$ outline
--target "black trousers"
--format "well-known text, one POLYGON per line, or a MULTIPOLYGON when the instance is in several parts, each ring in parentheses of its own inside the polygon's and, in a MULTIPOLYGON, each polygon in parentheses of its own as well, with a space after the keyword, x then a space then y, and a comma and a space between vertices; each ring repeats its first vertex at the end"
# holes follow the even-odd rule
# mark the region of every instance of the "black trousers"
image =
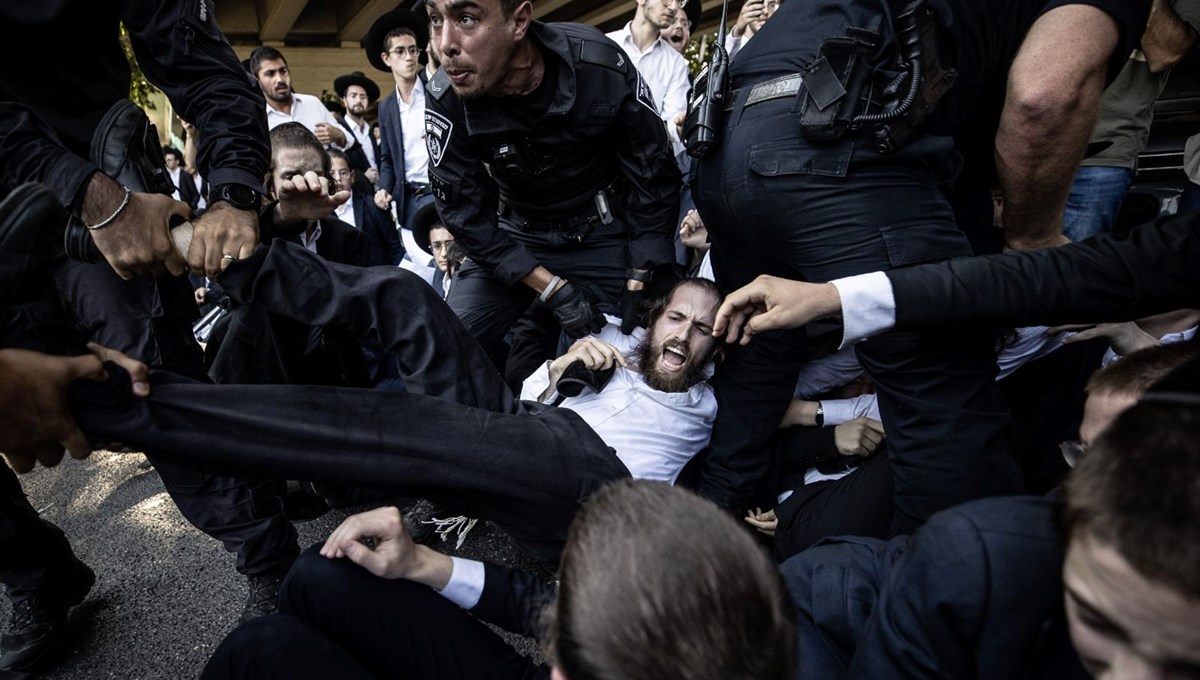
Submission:
POLYGON ((469 679, 481 678, 526 679, 549 677, 548 668, 535 666, 484 624, 426 586, 403 580, 380 579, 346 559, 332 560, 320 556, 314 546, 302 554, 280 590, 280 613, 255 620, 236 628, 218 647, 201 675, 204 680, 227 678, 263 679, 336 678, 359 679, 376 678, 469 679))
POLYGON ((822 481, 798 486, 788 498, 776 506, 775 511, 778 522, 773 543, 773 553, 776 560, 781 562, 826 538, 845 535, 886 538, 890 529, 893 510, 892 490, 893 480, 887 455, 880 451, 866 459, 851 473, 839 479, 822 481))
POLYGON ((138 400, 129 393, 128 378, 112 366, 112 379, 104 383, 79 382, 72 386, 71 409, 84 431, 95 440, 117 440, 190 465, 203 463, 246 474, 344 484, 382 486, 446 500, 469 515, 494 521, 534 554, 556 560, 580 502, 605 483, 629 476, 628 470, 597 434, 572 411, 516 401, 486 355, 431 287, 407 271, 391 267, 360 268, 332 264, 296 245, 276 240, 271 249, 260 248, 253 258, 231 265, 220 281, 237 301, 264 306, 275 313, 324 325, 344 325, 361 334, 372 334, 397 356, 409 393, 397 393, 366 389, 296 386, 205 384, 153 371, 151 396, 138 400))
MULTIPOLYGON (((89 264, 71 262, 59 269, 55 280, 82 331, 95 342, 117 350, 156 368, 207 383, 202 352, 190 329, 196 310, 191 285, 185 277, 158 276, 122 281, 107 263, 89 264)), ((285 570, 299 553, 296 530, 283 514, 280 498, 287 487, 281 480, 245 479, 227 476, 204 465, 184 465, 147 450, 147 457, 157 470, 169 495, 187 520, 236 555, 238 571, 249 576, 285 570)))
MULTIPOLYGON (((852 136, 832 145, 815 145, 800 137, 793 99, 785 98, 743 107, 748 83, 734 83, 743 91, 725 125, 721 148, 698 165, 693 192, 711 238, 714 269, 719 285, 732 291, 763 273, 812 282, 972 254, 938 186, 946 178, 938 169, 950 155, 951 140, 925 136, 892 156, 880 157, 852 136)), ((895 531, 909 532, 937 511, 977 497, 1020 492, 1021 478, 1006 444, 1007 408, 995 385, 994 333, 991 329, 959 326, 920 333, 890 332, 857 345, 857 355, 877 386, 895 484, 895 531)), ((769 468, 763 445, 779 423, 797 378, 804 330, 761 333, 747 347, 732 347, 715 378, 718 412, 701 492, 722 506, 747 508, 769 468)))
POLYGON ((4 462, 0 460, 0 582, 6 586, 10 600, 19 601, 34 595, 45 574, 56 566, 67 563, 73 554, 69 543, 62 531, 55 525, 40 518, 25 495, 15 474, 4 462))
MULTIPOLYGON (((604 311, 619 315, 621 291, 625 285, 628 262, 627 227, 619 217, 607 225, 596 223, 590 232, 579 241, 557 232, 526 233, 519 230, 502 217, 499 224, 517 241, 523 244, 541 264, 587 294, 604 311)), ((447 302, 480 344, 490 348, 501 342, 508 331, 536 298, 535 291, 522 284, 508 285, 471 260, 466 260, 463 265, 447 302)))

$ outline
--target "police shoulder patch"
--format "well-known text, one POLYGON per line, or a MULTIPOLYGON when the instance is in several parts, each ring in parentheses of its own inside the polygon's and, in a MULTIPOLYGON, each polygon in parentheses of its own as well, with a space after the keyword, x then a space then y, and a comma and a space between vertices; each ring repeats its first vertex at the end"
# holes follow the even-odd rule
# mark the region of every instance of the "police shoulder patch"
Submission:
POLYGON ((426 92, 435 99, 440 100, 451 88, 449 77, 443 69, 439 68, 425 85, 426 92))
POLYGON ((425 114, 425 127, 427 148, 431 162, 435 167, 439 166, 444 156, 446 147, 453 132, 453 122, 443 115, 426 107, 425 114))
POLYGON ((624 51, 611 42, 606 43, 594 40, 581 40, 580 45, 580 61, 604 66, 625 74, 629 66, 629 60, 624 51))

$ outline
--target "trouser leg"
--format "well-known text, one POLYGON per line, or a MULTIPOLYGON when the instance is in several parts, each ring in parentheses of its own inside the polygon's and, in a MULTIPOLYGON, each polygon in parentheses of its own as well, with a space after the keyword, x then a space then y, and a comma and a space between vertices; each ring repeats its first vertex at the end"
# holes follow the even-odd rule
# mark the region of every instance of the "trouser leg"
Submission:
MULTIPOLYGON (((106 263, 93 264, 69 263, 56 274, 56 281, 77 321, 93 340, 171 373, 206 382, 202 351, 191 332, 194 303, 190 285, 185 279, 163 276, 121 280, 106 263)), ((285 489, 283 482, 243 479, 216 474, 202 467, 186 466, 147 452, 172 500, 191 524, 220 542, 237 557, 237 571, 250 576, 285 569, 299 552, 296 530, 284 516, 279 498, 285 489)))
POLYGON ((778 524, 774 538, 775 558, 781 562, 825 538, 844 535, 883 538, 887 536, 893 515, 893 483, 888 457, 881 451, 870 457, 851 473, 839 479, 803 485, 775 508, 778 524))
POLYGON ((569 526, 582 501, 607 481, 628 477, 628 470, 597 434, 572 411, 531 404, 518 414, 499 413, 421 395, 360 389, 295 386, 205 385, 153 371, 151 396, 139 400, 130 394, 127 374, 110 364, 108 382, 76 382, 71 389, 71 410, 85 433, 94 441, 119 441, 192 464, 206 463, 267 477, 396 488, 416 495, 448 497, 469 516, 492 520, 532 552, 552 558, 561 550, 569 526))
POLYGON ((540 670, 473 616, 426 586, 405 580, 380 579, 346 559, 331 560, 321 556, 315 547, 305 551, 283 585, 280 595, 280 610, 302 620, 321 631, 376 676, 392 678, 530 678, 540 670))
POLYGON ((404 269, 388 267, 363 268, 332 263, 298 245, 276 239, 269 249, 261 248, 249 259, 232 264, 219 280, 234 299, 246 305, 256 305, 280 315, 318 326, 344 325, 360 336, 375 336, 396 356, 407 388, 413 392, 488 410, 511 413, 515 410, 515 400, 495 368, 453 312, 427 283, 404 269))
POLYGON ((984 329, 941 329, 934 333, 891 332, 858 344, 857 353, 863 366, 875 383, 894 478, 895 510, 892 533, 910 533, 934 513, 975 498, 1020 493, 1023 486, 1020 470, 1008 449, 1007 432, 1009 417, 1007 406, 995 382, 996 371, 993 334, 984 329))
POLYGON ((16 475, 4 462, 0 461, 0 580, 7 588, 10 599, 17 601, 33 595, 42 578, 53 565, 70 559, 73 553, 66 537, 58 527, 40 518, 24 493, 16 475))
POLYGON ((351 655, 318 629, 294 616, 276 613, 251 620, 239 626, 222 641, 208 661, 200 676, 202 680, 294 680, 298 678, 336 678, 340 680, 380 680, 351 655))

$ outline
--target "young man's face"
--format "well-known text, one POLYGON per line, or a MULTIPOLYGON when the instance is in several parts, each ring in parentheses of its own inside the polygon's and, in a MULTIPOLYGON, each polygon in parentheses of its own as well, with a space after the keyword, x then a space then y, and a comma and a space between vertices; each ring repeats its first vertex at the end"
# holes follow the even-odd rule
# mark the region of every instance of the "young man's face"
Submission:
POLYGON ((351 85, 346 88, 345 94, 342 99, 347 112, 355 116, 359 117, 363 116, 366 112, 370 103, 368 95, 366 91, 362 86, 356 85, 351 85))
POLYGON ((678 7, 673 1, 663 0, 637 0, 639 10, 647 21, 661 31, 669 26, 674 19, 676 8, 682 11, 682 7, 678 7))
POLYGON ((265 97, 278 103, 287 103, 291 101, 292 95, 289 70, 285 62, 279 58, 271 60, 264 60, 260 63, 257 77, 260 87, 265 97))
POLYGON ((685 50, 690 39, 691 31, 691 24, 686 11, 682 8, 675 11, 673 20, 670 25, 661 30, 661 37, 676 50, 682 54, 685 50))
POLYGON ((430 17, 431 43, 435 43, 442 59, 442 67, 450 78, 455 93, 465 99, 479 98, 496 92, 509 75, 518 44, 524 39, 532 13, 529 2, 521 3, 509 18, 504 15, 500 0, 426 0, 426 8, 430 17))
POLYGON ((430 249, 433 253, 436 265, 441 272, 448 272, 451 266, 450 255, 454 249, 453 246, 455 240, 453 236, 446 228, 436 227, 431 229, 429 235, 430 249))
POLYGON ((272 159, 273 167, 270 185, 272 197, 278 197, 282 182, 311 171, 321 175, 325 172, 322 155, 315 149, 307 148, 285 148, 273 149, 272 159))
POLYGON ((180 160, 176 154, 168 152, 164 156, 165 164, 168 170, 173 171, 180 167, 180 160))
POLYGON ((1188 678, 1200 677, 1200 601, 1186 597, 1171 587, 1146 579, 1111 546, 1086 535, 1073 539, 1068 547, 1063 574, 1067 616, 1072 641, 1087 670, 1096 677, 1116 680, 1171 677, 1188 678))
POLYGON ((655 389, 666 392, 683 392, 703 379, 705 368, 717 348, 717 341, 711 334, 720 300, 708 290, 694 285, 684 285, 675 291, 664 310, 648 329, 640 347, 638 368, 646 382, 655 389))
POLYGON ((331 157, 331 175, 338 191, 352 191, 355 175, 354 170, 350 168, 347 160, 339 157, 331 157))
POLYGON ((421 68, 419 61, 420 53, 416 43, 416 39, 411 35, 398 35, 390 38, 382 58, 392 71, 393 75, 400 80, 409 81, 415 80, 421 68))

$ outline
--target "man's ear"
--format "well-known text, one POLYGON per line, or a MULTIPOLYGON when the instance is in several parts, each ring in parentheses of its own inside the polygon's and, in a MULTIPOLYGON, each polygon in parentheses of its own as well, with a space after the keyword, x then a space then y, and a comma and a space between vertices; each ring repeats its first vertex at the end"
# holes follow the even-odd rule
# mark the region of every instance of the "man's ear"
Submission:
POLYGON ((525 38, 533 17, 532 0, 525 0, 513 11, 512 20, 514 24, 514 41, 519 42, 525 38))

